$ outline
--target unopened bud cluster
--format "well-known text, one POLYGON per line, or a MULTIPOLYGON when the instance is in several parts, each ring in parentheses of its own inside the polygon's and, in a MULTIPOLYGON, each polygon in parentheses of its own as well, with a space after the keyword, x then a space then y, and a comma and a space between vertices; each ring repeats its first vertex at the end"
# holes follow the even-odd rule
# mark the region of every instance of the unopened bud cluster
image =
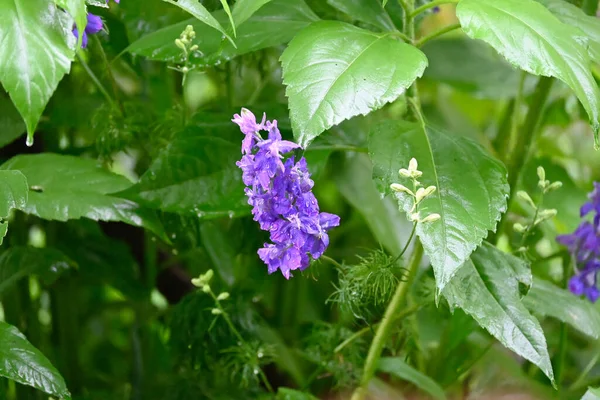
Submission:
POLYGON ((409 219, 414 222, 427 223, 436 221, 440 219, 440 215, 435 212, 424 217, 421 217, 418 211, 418 206, 421 202, 423 200, 435 192, 436 188, 435 186, 421 187, 421 183, 417 179, 421 177, 423 173, 418 170, 418 161, 413 157, 409 162, 408 169, 402 168, 399 171, 399 175, 404 178, 410 178, 413 182, 413 188, 412 190, 405 186, 398 183, 391 183, 390 188, 394 191, 400 193, 406 193, 414 199, 412 208, 409 213, 409 219))
MULTIPOLYGON (((526 225, 519 223, 515 223, 513 226, 514 231, 518 233, 525 233, 542 222, 550 219, 557 215, 557 209, 542 209, 540 205, 536 204, 530 195, 524 191, 518 191, 516 194, 518 198, 525 202, 530 207, 536 212, 532 222, 526 225)), ((543 167, 539 166, 537 169, 537 175, 539 179, 538 186, 542 192, 542 196, 547 193, 562 187, 562 182, 558 181, 552 182, 546 179, 546 174, 543 167)))
POLYGON ((191 281, 192 284, 197 287, 201 289, 204 293, 209 293, 211 290, 209 283, 212 278, 214 275, 213 269, 209 269, 206 273, 202 274, 197 278, 193 278, 191 281))
POLYGON ((180 49, 181 49, 184 62, 184 65, 180 67, 172 68, 184 74, 184 81, 185 83, 185 78, 188 72, 194 68, 189 66, 189 58, 190 54, 198 51, 199 47, 195 44, 193 44, 193 41, 196 36, 196 34, 192 25, 187 25, 183 32, 181 34, 179 38, 175 39, 174 44, 180 49))

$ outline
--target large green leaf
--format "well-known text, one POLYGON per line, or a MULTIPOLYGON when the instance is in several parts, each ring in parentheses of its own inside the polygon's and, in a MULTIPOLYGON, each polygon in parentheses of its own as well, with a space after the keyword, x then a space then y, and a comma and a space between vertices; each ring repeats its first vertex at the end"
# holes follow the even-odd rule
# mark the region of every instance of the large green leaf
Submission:
MULTIPOLYGON (((410 158, 416 158, 423 175, 419 180, 424 187, 432 185, 438 189, 420 204, 419 211, 423 216, 437 212, 442 218, 434 223, 419 224, 416 231, 422 242, 425 252, 429 256, 435 273, 438 290, 442 289, 487 235, 489 230, 493 230, 505 209, 509 191, 506 169, 500 162, 493 158, 480 146, 471 140, 451 135, 433 127, 402 121, 384 121, 373 128, 370 135, 369 152, 374 164, 373 177, 381 194, 390 194, 390 183, 400 183, 411 188, 411 182, 398 175, 399 168, 407 168, 410 158)), ((395 193, 401 209, 409 213, 414 199, 405 193, 395 193)))
POLYGON ((385 357, 380 360, 378 366, 379 371, 385 372, 412 383, 419 388, 428 393, 435 399, 440 400, 446 399, 444 391, 434 380, 414 368, 408 364, 402 359, 398 357, 385 357))
MULTIPOLYGON (((68 12, 74 20, 79 33, 84 32, 87 24, 87 15, 86 0, 55 0, 56 4, 68 12)), ((79 35, 76 47, 78 49, 81 45, 82 35, 79 35)))
POLYGON ((314 23, 300 32, 290 43, 281 56, 283 79, 289 101, 290 115, 295 136, 298 142, 304 147, 308 146, 313 139, 330 127, 359 114, 366 114, 396 99, 422 74, 427 64, 427 58, 417 48, 394 39, 388 34, 378 34, 341 22, 324 21, 314 23))
POLYGON ((0 82, 9 95, 25 121, 28 133, 28 141, 32 142, 36 126, 46 105, 64 74, 69 71, 73 52, 68 46, 65 35, 69 34, 61 26, 59 20, 59 11, 54 3, 43 0, 12 0, 0 2, 0 61, 0 82))
POLYGON ((531 279, 530 271, 528 276, 523 273, 527 267, 521 259, 502 252, 488 243, 484 243, 459 270, 442 292, 452 307, 458 306, 471 316, 484 328, 508 348, 536 365, 554 382, 553 373, 546 342, 542 329, 536 318, 532 316, 522 302, 519 287, 520 283, 529 283, 531 279))
POLYGON ((464 31, 471 37, 483 40, 491 45, 510 62, 521 69, 536 75, 556 77, 572 88, 588 113, 595 134, 596 142, 600 123, 600 91, 590 71, 591 62, 581 30, 563 23, 542 5, 533 0, 462 0, 457 7, 457 15, 464 31))
POLYGON ((367 23, 384 31, 391 31, 396 29, 392 20, 383 7, 380 0, 327 0, 327 3, 358 21, 367 23))
POLYGON ((52 284, 63 272, 75 266, 75 263, 58 250, 51 248, 17 247, 11 247, 0 254, 0 298, 4 291, 8 289, 21 279, 32 274, 38 275, 46 285, 52 284))
POLYGON ((146 205, 164 211, 196 215, 201 218, 210 218, 226 216, 232 217, 246 214, 250 211, 244 192, 244 186, 241 179, 241 172, 235 163, 241 158, 241 143, 234 144, 219 137, 225 135, 224 130, 239 130, 235 124, 226 121, 226 126, 206 122, 185 129, 176 135, 173 141, 162 151, 136 185, 126 191, 122 195, 146 205))
POLYGON ((203 23, 217 30, 225 37, 235 46, 234 42, 218 20, 197 0, 163 0, 179 7, 190 14, 203 23))
MULTIPOLYGON (((185 21, 159 30, 143 37, 130 45, 128 51, 155 60, 172 62, 180 59, 182 51, 174 45, 174 41, 188 24, 193 25, 196 33, 194 43, 198 45, 203 55, 199 57, 192 57, 190 61, 195 65, 205 65, 217 63, 221 60, 227 60, 239 55, 285 43, 292 39, 296 33, 318 19, 318 18, 302 0, 274 0, 263 6, 247 20, 237 27, 236 49, 229 43, 222 44, 221 35, 214 30, 194 20, 185 21)), ((215 18, 223 24, 228 20, 223 10, 214 13, 215 18)))
POLYGON ((263 6, 273 0, 238 0, 235 4, 233 8, 233 20, 236 26, 240 25, 248 19, 255 13, 263 6))
POLYGON ((67 388, 64 380, 60 374, 45 356, 29 342, 23 334, 16 328, 4 322, 0 321, 0 363, 0 375, 22 384, 31 386, 54 396, 61 398, 69 398, 70 394, 67 388))
POLYGON ((538 278, 534 278, 532 287, 528 294, 524 299, 525 305, 534 313, 555 318, 569 324, 583 333, 596 339, 600 338, 600 311, 589 302, 578 298, 567 290, 560 288, 549 282, 538 278))
POLYGON ((11 210, 14 209, 24 210, 27 204, 29 188, 25 176, 19 171, 0 171, 0 243, 1 245, 7 232, 8 224, 7 219, 11 210))
POLYGON ((28 203, 23 209, 26 213, 38 216, 43 219, 65 221, 84 217, 95 220, 110 221, 120 221, 137 226, 142 226, 153 231, 163 238, 162 228, 154 212, 143 208, 131 201, 108 194, 126 189, 132 185, 129 180, 99 167, 94 160, 71 156, 45 153, 34 155, 19 155, 9 160, 0 166, 0 170, 17 170, 24 174, 30 187, 28 203))
POLYGON ((595 388, 589 387, 585 394, 584 395, 581 399, 582 400, 600 400, 600 388, 595 388))
MULTIPOLYGON (((564 23, 581 30, 587 37, 587 43, 589 54, 596 63, 600 63, 600 20, 595 16, 586 15, 580 8, 564 0, 535 0, 541 3, 555 15, 560 20, 564 23)), ((580 40, 582 35, 578 35, 575 39, 580 40)))
POLYGON ((24 122, 18 111, 8 97, 0 94, 0 148, 12 142, 24 133, 26 129, 24 122))

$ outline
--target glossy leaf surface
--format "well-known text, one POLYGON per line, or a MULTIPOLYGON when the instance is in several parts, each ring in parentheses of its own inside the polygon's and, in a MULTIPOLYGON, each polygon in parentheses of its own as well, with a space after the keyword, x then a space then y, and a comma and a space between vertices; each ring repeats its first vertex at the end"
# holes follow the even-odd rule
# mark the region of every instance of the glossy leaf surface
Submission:
POLYGON ((438 385, 435 381, 408 364, 401 358, 396 357, 385 357, 380 360, 378 366, 379 371, 385 372, 404 380, 412 383, 420 389, 428 393, 433 398, 437 400, 444 400, 446 397, 443 388, 438 385))
POLYGON ((8 224, 6 220, 9 214, 12 209, 17 209, 24 210, 27 204, 29 188, 25 176, 19 171, 0 171, 0 243, 1 245, 7 232, 8 224))

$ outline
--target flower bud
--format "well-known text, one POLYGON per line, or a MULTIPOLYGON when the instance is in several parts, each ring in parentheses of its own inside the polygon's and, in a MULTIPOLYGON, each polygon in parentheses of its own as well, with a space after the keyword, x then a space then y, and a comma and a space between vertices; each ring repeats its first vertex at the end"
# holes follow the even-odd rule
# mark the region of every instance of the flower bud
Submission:
POLYGON ((412 176, 410 171, 406 169, 403 168, 399 170, 399 175, 403 177, 410 178, 412 176))
POLYGON ((540 182, 544 182, 546 179, 545 171, 543 167, 542 166, 538 166, 537 169, 537 174, 539 178, 540 182))
POLYGON ((182 50, 185 50, 186 48, 185 44, 184 43, 181 39, 177 38, 179 39, 175 39, 175 45, 182 50))
POLYGON ((526 231, 526 227, 520 223, 515 223, 513 226, 513 230, 516 232, 520 233, 524 233, 526 231))
POLYGON ((518 191, 517 194, 518 197, 528 203, 532 208, 537 209, 536 205, 535 204, 527 192, 523 191, 518 191))
POLYGON ((420 221, 422 223, 428 223, 437 221, 441 218, 440 214, 434 213, 432 213, 420 221))
POLYGON ((217 308, 213 308, 211 311, 212 314, 214 315, 218 315, 222 314, 222 311, 221 310, 217 308))
POLYGON ((211 280, 214 275, 214 273, 212 269, 209 269, 205 274, 201 275, 201 279, 203 279, 205 283, 207 283, 211 280))
POLYGON ((208 284, 204 284, 206 285, 202 286, 202 291, 205 293, 210 293, 211 289, 209 285, 208 284))
POLYGON ((435 186, 430 186, 426 188, 420 188, 418 189, 415 197, 416 197, 416 203, 418 203, 423 199, 435 192, 436 188, 435 186))
POLYGON ((415 196, 413 192, 411 190, 404 186, 400 184, 396 183, 392 183, 390 186, 391 189, 396 192, 404 192, 414 197, 415 196))
POLYGON ((195 286, 199 288, 204 286, 204 284, 201 278, 193 278, 191 281, 191 283, 195 286))
POLYGON ((181 73, 187 74, 189 72, 189 68, 185 66, 183 67, 182 67, 181 71, 183 72, 181 73))
POLYGON ((415 158, 411 158, 411 159, 409 162, 408 170, 411 172, 417 171, 418 165, 418 163, 416 159, 415 158))
POLYGON ((534 223, 536 225, 544 221, 552 218, 557 215, 557 210, 555 209, 547 209, 539 212, 538 217, 534 223))
POLYGON ((230 295, 229 294, 228 292, 222 292, 217 296, 217 300, 221 301, 224 300, 228 299, 230 295))
POLYGON ((412 221, 420 221, 420 216, 418 212, 414 212, 416 213, 411 213, 409 216, 409 220, 412 221))
POLYGON ((547 187, 546 191, 551 191, 556 190, 562 187, 562 182, 558 181, 552 183, 547 187))
POLYGON ((199 45, 193 45, 192 47, 191 45, 190 51, 195 52, 193 51, 197 51, 199 47, 197 46, 199 45))

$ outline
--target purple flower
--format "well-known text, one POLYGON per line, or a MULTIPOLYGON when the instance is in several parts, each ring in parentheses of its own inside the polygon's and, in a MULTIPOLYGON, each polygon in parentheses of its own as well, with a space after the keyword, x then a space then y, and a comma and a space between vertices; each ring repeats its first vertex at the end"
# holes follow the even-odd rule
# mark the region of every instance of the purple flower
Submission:
POLYGON ((243 171, 242 180, 247 187, 245 191, 255 219, 262 229, 269 232, 271 243, 265 243, 263 248, 258 250, 258 255, 267 266, 269 274, 279 270, 287 280, 291 277, 294 270, 304 270, 309 266, 311 259, 319 259, 329 244, 328 231, 340 223, 339 215, 320 212, 318 202, 312 192, 313 183, 304 156, 297 163, 292 155, 286 159, 284 155, 300 147, 297 143, 283 140, 277 125, 277 121, 267 121, 264 113, 262 121, 258 123, 253 113, 246 109, 242 109, 240 114, 235 114, 232 121, 239 125, 241 131, 245 136, 242 142, 242 159, 235 164, 243 171), (260 131, 265 131, 269 134, 266 139, 261 136, 260 131))
POLYGON ((592 222, 587 221, 583 221, 572 234, 557 236, 557 241, 566 246, 576 261, 578 266, 573 277, 569 281, 568 287, 571 292, 577 296, 581 296, 585 295, 589 300, 593 302, 597 301, 600 296, 600 292, 597 286, 597 276, 600 270, 600 183, 594 182, 594 191, 587 196, 590 200, 581 207, 580 212, 581 216, 584 217, 593 211, 595 214, 592 222))
POLYGON ((438 6, 436 6, 432 8, 432 13, 439 13, 440 9, 440 7, 438 6))
MULTIPOLYGON (((103 28, 103 22, 100 17, 90 13, 87 13, 87 21, 85 29, 82 36, 82 43, 81 47, 86 49, 88 42, 88 35, 93 34, 100 32, 103 28)), ((74 27, 72 33, 78 39, 79 35, 78 28, 74 27)))

